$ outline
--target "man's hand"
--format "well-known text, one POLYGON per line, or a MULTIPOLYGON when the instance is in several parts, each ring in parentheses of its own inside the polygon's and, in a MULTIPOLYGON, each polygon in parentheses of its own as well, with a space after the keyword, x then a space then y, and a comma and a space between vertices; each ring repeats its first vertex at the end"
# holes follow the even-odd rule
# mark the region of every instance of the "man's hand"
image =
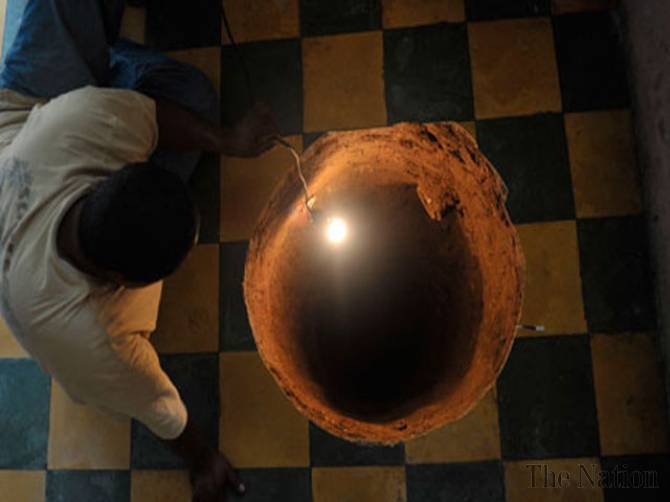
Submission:
POLYGON ((188 110, 174 103, 159 99, 155 99, 157 110, 156 114, 159 130, 159 147, 171 151, 207 151, 235 157, 256 157, 274 146, 274 137, 279 136, 279 132, 271 109, 265 104, 255 104, 240 121, 231 128, 222 128, 201 119, 188 110))
POLYGON ((228 485, 237 493, 241 495, 245 493, 246 488, 227 459, 219 452, 212 452, 212 454, 199 465, 197 465, 190 470, 190 478, 193 491, 193 502, 225 502, 226 498, 225 493, 228 485))
POLYGON ((241 495, 245 493, 245 487, 229 462, 222 454, 205 442, 189 417, 186 427, 180 436, 172 440, 164 440, 165 444, 186 461, 189 468, 191 485, 193 489, 193 502, 226 502, 226 489, 229 485, 237 493, 241 495))
POLYGON ((232 156, 239 157, 255 157, 260 155, 274 146, 274 137, 278 136, 279 132, 271 109, 267 105, 260 103, 256 103, 247 113, 232 129, 223 131, 221 140, 222 144, 221 149, 222 153, 232 156))

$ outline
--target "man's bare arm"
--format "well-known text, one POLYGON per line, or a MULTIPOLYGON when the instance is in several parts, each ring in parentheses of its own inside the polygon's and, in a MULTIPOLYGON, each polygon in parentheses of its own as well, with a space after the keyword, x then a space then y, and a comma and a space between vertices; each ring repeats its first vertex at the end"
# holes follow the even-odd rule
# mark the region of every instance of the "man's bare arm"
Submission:
POLYGON ((274 145, 273 137, 278 136, 278 130, 271 111, 267 106, 260 104, 255 105, 233 128, 223 128, 205 121, 183 107, 167 100, 156 99, 156 110, 159 133, 159 147, 167 150, 180 151, 202 151, 219 153, 225 155, 239 157, 256 157, 274 145))

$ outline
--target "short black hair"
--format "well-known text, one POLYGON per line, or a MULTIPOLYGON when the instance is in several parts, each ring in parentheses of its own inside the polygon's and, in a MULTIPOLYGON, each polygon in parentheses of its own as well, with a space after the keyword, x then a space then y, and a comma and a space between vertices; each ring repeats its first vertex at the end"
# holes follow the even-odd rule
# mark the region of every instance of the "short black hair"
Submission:
POLYGON ((80 246, 84 256, 99 268, 121 274, 129 283, 150 283, 158 281, 174 272, 193 246, 197 237, 199 222, 198 212, 187 187, 177 175, 150 162, 127 165, 100 183, 86 197, 83 203, 78 230, 80 246))

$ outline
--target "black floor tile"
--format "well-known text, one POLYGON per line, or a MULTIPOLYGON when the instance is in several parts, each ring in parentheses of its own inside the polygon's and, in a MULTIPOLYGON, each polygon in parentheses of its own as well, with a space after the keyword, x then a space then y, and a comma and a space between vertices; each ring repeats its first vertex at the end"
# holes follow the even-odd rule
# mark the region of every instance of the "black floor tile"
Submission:
POLYGON ((466 15, 469 20, 477 21, 484 20, 491 20, 505 18, 514 18, 534 16, 545 16, 550 14, 550 0, 466 0, 466 15))
POLYGON ((563 120, 561 114, 542 114, 531 116, 477 121, 477 138, 480 148, 504 179, 509 189, 507 205, 514 223, 522 223, 569 219, 573 219, 575 215, 574 201, 563 120))
POLYGON ((335 2, 319 0, 300 0, 301 32, 303 36, 313 36, 362 31, 375 30, 381 28, 381 9, 380 0, 339 0, 335 2))
POLYGON ((146 29, 146 44, 160 50, 174 50, 199 47, 221 46, 221 0, 197 0, 186 3, 180 0, 147 0, 146 29))
POLYGON ((567 335, 560 336, 529 338, 517 338, 510 357, 498 381, 498 393, 501 442, 503 458, 509 459, 590 457, 598 454, 599 446, 590 350, 588 335, 567 335))
POLYGON ((655 328, 655 311, 652 290, 645 219, 642 215, 625 217, 579 220, 577 225, 580 253, 580 263, 585 312, 590 332, 610 332, 636 330, 650 330, 655 328))
POLYGON ((220 296, 221 300, 220 311, 221 318, 220 323, 221 334, 220 349, 226 351, 255 350, 255 344, 248 318, 243 292, 244 269, 248 245, 246 242, 226 243, 221 244, 220 270, 221 276, 220 285, 221 289, 220 296))
POLYGON ((231 47, 222 47, 222 87, 221 92, 222 124, 231 125, 241 118, 248 109, 253 100, 262 101, 269 105, 275 113, 281 135, 298 134, 302 132, 303 111, 302 88, 302 55, 300 41, 295 39, 244 44, 239 46, 239 53, 231 47), (249 73, 250 85, 247 80, 245 72, 245 65, 249 73))
POLYGON ((76 501, 99 502, 130 502, 130 471, 102 470, 64 470, 62 471, 48 471, 46 477, 46 502, 69 502, 76 501))
POLYGON ((505 500, 504 491, 503 468, 500 461, 486 461, 488 462, 461 463, 430 465, 407 465, 407 502, 439 502, 474 501, 501 502, 505 500))
POLYGON ((360 445, 335 437, 310 423, 310 457, 313 466, 318 467, 345 466, 404 465, 404 447, 401 443, 392 447, 360 445))
POLYGON ((245 502, 312 502, 310 469, 292 468, 264 468, 262 469, 242 469, 239 473, 247 489, 244 497, 231 496, 229 500, 239 500, 245 502))
POLYGON ((200 226, 199 243, 215 244, 219 242, 220 194, 220 159, 218 155, 210 154, 205 154, 196 169, 190 181, 190 188, 197 206, 200 212, 200 226))
POLYGON ((41 371, 36 363, 28 359, 0 359, 0 469, 45 469, 47 460, 47 453, 51 383, 49 377, 41 371))
POLYGON ((558 16, 554 18, 554 31, 564 112, 570 112, 627 107, 629 101, 627 80, 623 50, 619 41, 612 12, 602 11, 558 16))
POLYGON ((472 120, 473 116, 473 98, 466 24, 442 24, 416 28, 389 30, 384 32, 384 66, 386 98, 389 122, 394 123, 404 121, 472 120))
POLYGON ((303 136, 303 148, 306 149, 319 138, 325 133, 319 132, 314 132, 312 133, 304 133, 303 136))
POLYGON ((607 473, 605 479, 607 483, 604 487, 605 502, 667 502, 670 498, 670 455, 643 455, 639 456, 607 457, 601 458, 601 469, 607 473))
MULTIPOLYGON (((219 377, 218 354, 182 354, 161 356, 161 366, 176 386, 189 412, 189 418, 196 426, 208 443, 214 445, 218 445, 219 401, 219 377)), ((137 421, 133 421, 131 435, 131 468, 158 469, 176 469, 185 467, 183 461, 177 456, 144 426, 137 421)))

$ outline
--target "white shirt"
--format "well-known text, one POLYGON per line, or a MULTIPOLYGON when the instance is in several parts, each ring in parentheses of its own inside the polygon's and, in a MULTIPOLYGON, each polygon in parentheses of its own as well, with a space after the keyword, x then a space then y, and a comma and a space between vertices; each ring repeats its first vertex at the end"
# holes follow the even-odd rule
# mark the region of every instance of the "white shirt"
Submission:
POLYGON ((96 183, 127 164, 146 161, 156 147, 158 133, 154 101, 134 91, 85 87, 58 97, 48 102, 27 97, 8 90, 0 90, 0 310, 15 338, 43 369, 54 377, 75 401, 92 405, 110 412, 136 418, 161 438, 172 439, 180 435, 187 423, 187 412, 176 388, 160 367, 157 355, 148 338, 155 328, 162 286, 160 282, 141 289, 130 289, 102 284, 76 269, 59 255, 56 245, 57 230, 66 210, 96 183))

